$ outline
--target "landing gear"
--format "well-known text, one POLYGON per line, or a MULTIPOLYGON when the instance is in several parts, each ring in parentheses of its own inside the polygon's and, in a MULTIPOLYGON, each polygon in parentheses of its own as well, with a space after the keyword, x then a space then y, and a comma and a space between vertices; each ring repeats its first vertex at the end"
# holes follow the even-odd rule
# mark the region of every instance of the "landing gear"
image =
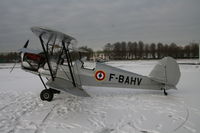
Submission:
POLYGON ((164 88, 164 93, 166 97, 168 94, 164 88))
POLYGON ((54 96, 54 94, 59 94, 60 92, 60 91, 50 88, 48 89, 44 89, 40 94, 40 96, 41 100, 46 101, 50 101, 48 102, 52 101, 52 100, 54 96))
POLYGON ((45 101, 45 100, 50 102, 51 101, 52 101, 54 95, 52 91, 50 90, 52 89, 47 89, 43 90, 40 94, 40 96, 41 100, 45 101))
POLYGON ((52 101, 52 100, 54 96, 54 94, 59 94, 60 92, 60 91, 50 88, 48 89, 42 78, 40 74, 38 74, 39 77, 41 81, 45 88, 40 94, 40 96, 41 100, 46 101, 50 101, 48 102, 52 101))
POLYGON ((165 86, 160 89, 164 91, 164 95, 167 96, 168 94, 166 91, 167 88, 165 84, 162 85, 165 86))

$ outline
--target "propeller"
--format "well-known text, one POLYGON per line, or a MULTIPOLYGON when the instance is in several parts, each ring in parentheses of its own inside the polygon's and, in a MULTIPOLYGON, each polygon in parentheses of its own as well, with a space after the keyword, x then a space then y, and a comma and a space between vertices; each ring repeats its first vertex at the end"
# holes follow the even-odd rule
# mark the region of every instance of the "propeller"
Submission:
POLYGON ((16 63, 19 61, 16 60, 13 66, 10 71, 10 74, 12 72, 16 65, 16 63))
POLYGON ((29 44, 29 40, 27 40, 24 46, 23 47, 23 48, 27 48, 28 44, 29 44))
MULTIPOLYGON (((18 50, 19 52, 20 55, 23 51, 24 50, 21 50, 28 47, 29 41, 30 40, 27 40, 24 46, 22 47, 24 48, 18 50)), ((21 61, 19 60, 21 59, 17 60, 17 56, 14 64, 10 71, 10 73, 13 71, 17 63, 17 62, 21 61)))

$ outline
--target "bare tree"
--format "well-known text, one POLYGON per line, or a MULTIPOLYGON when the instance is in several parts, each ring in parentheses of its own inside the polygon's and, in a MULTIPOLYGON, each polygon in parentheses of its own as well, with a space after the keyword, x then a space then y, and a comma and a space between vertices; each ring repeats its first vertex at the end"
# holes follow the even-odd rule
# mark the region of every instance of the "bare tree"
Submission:
POLYGON ((178 56, 177 51, 177 45, 175 43, 171 43, 169 46, 169 56, 176 58, 177 58, 177 54, 178 56))
POLYGON ((153 59, 157 58, 156 57, 155 53, 156 55, 156 47, 155 43, 152 43, 150 46, 150 52, 152 56, 153 59))
POLYGON ((135 59, 139 58, 138 57, 138 50, 137 46, 138 46, 137 42, 133 42, 133 48, 135 59))
POLYGON ((126 56, 127 58, 127 53, 126 42, 121 42, 120 47, 121 45, 121 53, 122 57, 121 55, 122 59, 127 59, 126 56))
POLYGON ((113 45, 112 45, 109 43, 108 43, 104 46, 104 50, 103 50, 105 54, 105 56, 109 58, 110 60, 112 58, 113 50, 113 45))
POLYGON ((149 49, 149 44, 145 44, 144 48, 145 58, 148 59, 149 58, 149 54, 150 50, 149 52, 150 47, 149 49))
POLYGON ((120 44, 121 43, 117 42, 113 44, 113 49, 114 59, 121 59, 120 48, 120 44))
POLYGON ((144 43, 141 41, 139 41, 138 44, 138 54, 140 59, 144 58, 143 57, 144 47, 144 43))
POLYGON ((195 43, 190 43, 191 53, 192 58, 197 58, 199 55, 199 44, 195 43))
POLYGON ((162 43, 158 43, 157 46, 157 58, 159 58, 159 59, 163 57, 163 50, 164 52, 163 48, 163 44, 162 43))
POLYGON ((130 59, 134 59, 133 58, 134 51, 133 44, 132 42, 128 42, 127 45, 128 58, 130 59))

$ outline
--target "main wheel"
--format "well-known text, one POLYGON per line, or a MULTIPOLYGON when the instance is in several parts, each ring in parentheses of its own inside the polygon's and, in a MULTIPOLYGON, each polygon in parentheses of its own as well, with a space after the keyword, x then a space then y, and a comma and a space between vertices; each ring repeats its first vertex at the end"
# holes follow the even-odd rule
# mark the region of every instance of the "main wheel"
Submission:
POLYGON ((48 101, 52 101, 54 95, 52 91, 50 89, 47 89, 43 90, 40 94, 41 101, 42 99, 44 102, 44 100, 48 101))

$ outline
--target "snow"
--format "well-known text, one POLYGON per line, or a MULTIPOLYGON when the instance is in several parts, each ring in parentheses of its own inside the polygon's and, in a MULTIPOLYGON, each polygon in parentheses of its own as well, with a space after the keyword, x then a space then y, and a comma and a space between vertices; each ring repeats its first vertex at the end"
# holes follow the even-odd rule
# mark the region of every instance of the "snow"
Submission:
MULTIPOLYGON (((32 74, 25 72, 19 68, 14 69, 10 75, 10 68, 13 64, 0 64, 0 133, 52 133, 56 132, 63 133, 69 132, 70 133, 135 133, 168 133, 172 132, 177 133, 196 133, 200 132, 200 87, 199 89, 200 83, 200 67, 197 65, 180 65, 181 75, 181 79, 177 86, 178 90, 168 90, 168 96, 164 96, 162 91, 137 90, 133 89, 113 88, 91 87, 84 86, 84 88, 92 97, 77 97, 63 92, 59 95, 55 95, 54 100, 51 102, 40 101, 39 94, 44 88, 38 77, 32 74)), ((107 64, 144 75, 148 75, 153 68, 157 61, 115 61, 107 62, 107 64)), ((196 62, 196 60, 180 60, 179 62, 196 62)))

